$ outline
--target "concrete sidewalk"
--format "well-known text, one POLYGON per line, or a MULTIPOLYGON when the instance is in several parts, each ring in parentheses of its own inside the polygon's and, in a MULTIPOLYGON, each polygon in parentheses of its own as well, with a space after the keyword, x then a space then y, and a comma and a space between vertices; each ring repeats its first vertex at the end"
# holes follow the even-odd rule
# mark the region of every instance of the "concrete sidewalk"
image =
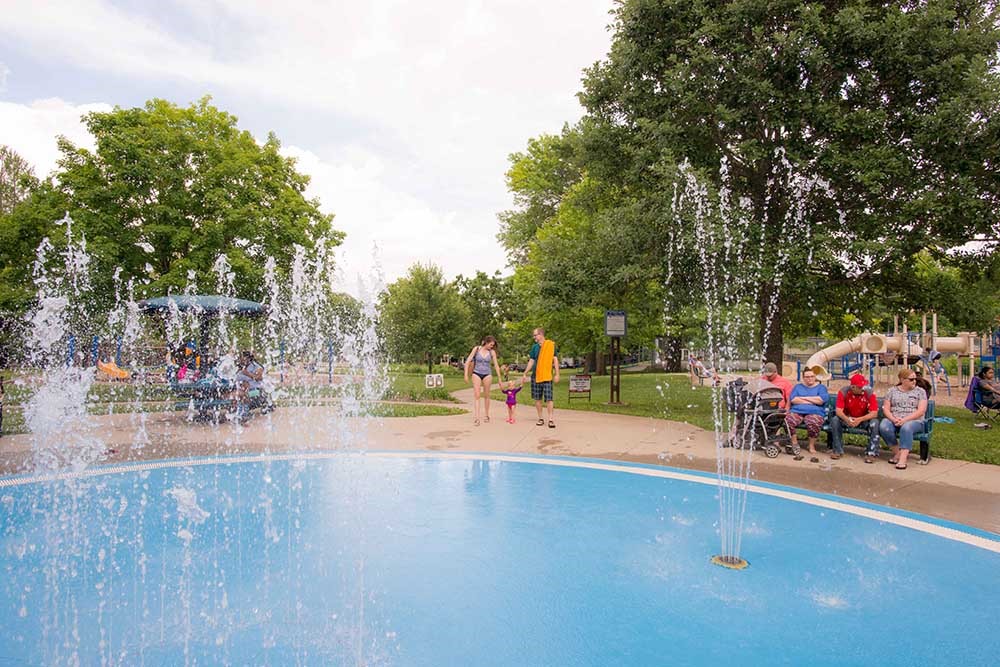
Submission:
MULTIPOLYGON (((491 422, 474 426, 472 414, 437 417, 391 418, 376 420, 343 419, 327 405, 308 408, 282 408, 265 417, 256 417, 243 427, 189 423, 178 413, 150 413, 143 421, 132 415, 96 416, 94 437, 116 451, 107 457, 108 462, 237 453, 340 449, 411 450, 517 453, 587 457, 637 462, 714 472, 717 468, 714 435, 695 426, 666 420, 557 409, 556 428, 535 425, 535 406, 520 404, 517 423, 506 424, 506 407, 501 401, 491 402, 491 422)), ((882 460, 874 464, 864 464, 859 448, 848 447, 846 456, 834 462, 824 453, 819 454, 820 464, 794 460, 789 455, 770 460, 757 451, 752 454, 752 478, 914 511, 1000 533, 1000 467, 934 458, 928 466, 912 465, 900 472, 882 460)), ((31 466, 31 436, 21 435, 0 439, 0 475, 25 471, 31 466)), ((471 389, 454 393, 471 410, 471 389)))

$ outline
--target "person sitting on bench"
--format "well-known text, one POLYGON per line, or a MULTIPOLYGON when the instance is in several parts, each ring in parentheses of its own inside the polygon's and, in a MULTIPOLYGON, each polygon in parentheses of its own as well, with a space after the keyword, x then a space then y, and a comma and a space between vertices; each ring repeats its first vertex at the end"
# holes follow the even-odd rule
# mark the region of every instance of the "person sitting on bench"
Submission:
POLYGON ((807 369, 802 372, 802 382, 796 385, 793 389, 790 396, 790 409, 784 418, 788 427, 791 443, 791 452, 797 461, 805 457, 800 452, 796 431, 800 424, 804 424, 807 431, 809 453, 811 454, 811 462, 818 463, 815 446, 817 438, 826 419, 826 406, 828 399, 828 392, 825 386, 818 382, 815 372, 811 369, 807 369))
POLYGON ((865 463, 873 463, 879 452, 879 427, 877 398, 868 385, 863 375, 857 373, 851 377, 849 385, 838 392, 836 399, 836 411, 829 424, 831 444, 834 451, 830 459, 839 459, 843 454, 843 433, 845 428, 866 429, 868 433, 868 440, 865 458, 865 463))
POLYGON ((693 388, 695 379, 699 379, 699 382, 704 379, 711 378, 714 386, 718 386, 721 382, 721 378, 714 368, 712 369, 707 368, 701 360, 696 356, 692 355, 689 359, 689 373, 691 377, 691 383, 693 388))
POLYGON ((900 384, 890 389, 883 405, 884 417, 879 425, 882 437, 892 450, 892 457, 888 460, 899 470, 905 470, 907 466, 907 459, 912 448, 914 435, 924 432, 925 427, 924 418, 928 402, 926 392, 916 384, 916 374, 912 369, 903 368, 899 373, 900 384))

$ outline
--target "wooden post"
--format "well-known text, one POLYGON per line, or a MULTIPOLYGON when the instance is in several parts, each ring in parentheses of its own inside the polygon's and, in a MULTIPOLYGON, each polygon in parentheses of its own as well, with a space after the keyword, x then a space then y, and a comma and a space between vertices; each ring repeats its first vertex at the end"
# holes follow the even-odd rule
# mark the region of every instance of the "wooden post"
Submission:
POLYGON ((611 337, 610 372, 610 404, 616 405, 621 403, 621 391, 620 387, 621 381, 621 350, 619 337, 611 337))

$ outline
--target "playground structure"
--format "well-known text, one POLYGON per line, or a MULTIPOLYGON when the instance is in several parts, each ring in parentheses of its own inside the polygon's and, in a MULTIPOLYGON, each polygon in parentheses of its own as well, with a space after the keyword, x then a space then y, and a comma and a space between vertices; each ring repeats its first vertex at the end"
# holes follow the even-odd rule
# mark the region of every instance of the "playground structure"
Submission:
MULTIPOLYGON (((802 368, 812 369, 820 380, 845 379, 857 372, 867 375, 872 386, 877 378, 889 384, 894 383, 893 374, 905 365, 921 364, 936 394, 939 377, 944 377, 945 386, 950 396, 951 384, 945 369, 938 363, 943 353, 957 355, 957 386, 964 388, 975 374, 977 364, 995 363, 1000 353, 1000 328, 987 332, 960 332, 955 336, 937 336, 937 313, 931 313, 931 330, 927 326, 928 313, 922 315, 922 332, 908 332, 905 322, 901 327, 896 316, 892 333, 863 333, 851 339, 837 342, 812 354, 805 363, 796 365, 795 375, 801 376, 802 368), (963 368, 967 359, 967 374, 963 376, 963 368)), ((782 373, 788 375, 790 364, 786 363, 782 373)))
POLYGON ((98 359, 96 365, 99 371, 105 374, 109 379, 117 381, 125 381, 129 379, 131 375, 130 371, 120 368, 115 361, 108 361, 106 362, 98 359))

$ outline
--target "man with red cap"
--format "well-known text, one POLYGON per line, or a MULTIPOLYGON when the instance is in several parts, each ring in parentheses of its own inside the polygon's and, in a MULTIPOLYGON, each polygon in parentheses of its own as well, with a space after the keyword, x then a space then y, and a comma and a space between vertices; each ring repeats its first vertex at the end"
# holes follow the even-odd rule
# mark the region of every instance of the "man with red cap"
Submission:
POLYGON ((879 435, 878 404, 876 396, 870 389, 863 375, 855 374, 850 379, 850 384, 838 392, 836 399, 836 413, 830 420, 830 436, 833 449, 832 459, 839 459, 843 454, 843 429, 848 428, 858 428, 868 430, 868 442, 865 458, 865 463, 873 463, 879 452, 879 435))

